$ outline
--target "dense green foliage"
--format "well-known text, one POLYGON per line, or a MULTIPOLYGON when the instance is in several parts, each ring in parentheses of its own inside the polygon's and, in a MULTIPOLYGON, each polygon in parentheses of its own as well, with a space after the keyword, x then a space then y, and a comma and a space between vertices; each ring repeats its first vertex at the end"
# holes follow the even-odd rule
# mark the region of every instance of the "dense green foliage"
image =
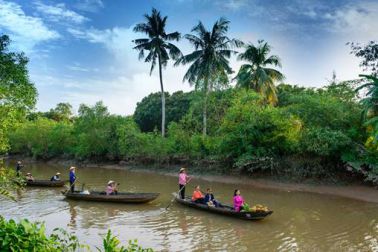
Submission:
MULTIPOLYGON (((135 121, 143 132, 150 132, 156 130, 154 129, 160 130, 161 128, 160 118, 161 112, 161 102, 160 93, 153 93, 141 99, 143 100, 137 103, 136 109, 134 113, 134 117, 135 121)), ((181 90, 170 95, 167 91, 165 95, 166 99, 166 108, 167 116, 166 120, 168 125, 172 122, 179 122, 188 112, 188 110, 192 101, 195 97, 195 93, 183 93, 181 90)))
POLYGON ((6 220, 0 216, 0 245, 1 251, 34 251, 38 252, 61 251, 76 251, 81 247, 76 237, 57 229, 55 233, 50 236, 46 235, 44 225, 39 223, 33 223, 25 219, 21 220, 18 224, 15 220, 6 220), (62 238, 67 235, 66 239, 62 238))
MULTIPOLYGON (((80 243, 77 237, 60 228, 55 229, 52 234, 48 235, 46 233, 44 223, 33 223, 26 219, 23 219, 17 222, 12 219, 8 221, 0 215, 0 251, 24 251, 47 252, 58 252, 63 251, 67 252, 84 251, 90 251, 89 246, 80 243)), ((153 250, 149 248, 145 249, 139 246, 138 245, 136 240, 130 240, 127 246, 120 245, 120 242, 117 237, 112 235, 111 231, 109 230, 106 237, 103 240, 103 246, 96 249, 100 252, 148 252, 153 250)))
POLYGON ((17 53, 9 51, 10 40, 8 36, 2 35, 0 38, 0 153, 6 151, 8 148, 8 140, 6 136, 7 132, 13 128, 21 120, 25 117, 25 113, 33 108, 36 102, 37 92, 34 86, 30 81, 28 75, 27 66, 28 60, 23 53, 17 53))
POLYGON ((16 176, 16 172, 14 170, 6 169, 4 168, 2 164, 2 160, 0 160, 0 197, 4 197, 3 198, 15 200, 15 196, 11 192, 15 190, 23 187, 24 183, 23 179, 16 176))
POLYGON ((275 107, 266 104, 265 98, 251 90, 241 89, 229 89, 213 92, 209 96, 209 130, 207 138, 202 136, 201 113, 201 92, 179 93, 168 97, 176 97, 174 105, 167 107, 175 117, 169 122, 167 138, 162 138, 153 129, 158 127, 160 120, 149 120, 149 115, 154 114, 153 110, 159 102, 158 96, 153 94, 144 99, 138 106, 135 118, 111 115, 101 102, 92 107, 82 105, 77 116, 72 121, 57 121, 41 116, 33 120, 26 121, 16 130, 9 134, 13 153, 21 153, 44 159, 56 157, 103 160, 122 160, 146 163, 159 163, 180 162, 193 163, 206 161, 224 167, 225 171, 236 169, 242 172, 268 171, 276 174, 296 175, 300 177, 317 177, 332 176, 336 173, 346 172, 346 162, 351 165, 357 162, 369 164, 369 179, 373 181, 376 176, 376 163, 377 151, 363 146, 369 135, 361 119, 362 107, 349 93, 354 90, 350 83, 340 83, 327 86, 321 89, 309 89, 286 85, 277 86, 279 102, 275 107), (138 122, 145 126, 146 133, 141 132, 138 122))
POLYGON ((151 64, 150 75, 157 64, 158 64, 161 90, 161 129, 162 135, 164 138, 166 125, 165 118, 165 95, 163 81, 162 70, 167 64, 170 59, 176 60, 182 55, 180 50, 173 44, 169 41, 179 41, 181 36, 179 32, 167 33, 165 29, 167 18, 167 16, 163 17, 161 16, 160 12, 153 8, 151 15, 144 14, 146 22, 137 24, 134 28, 134 32, 139 32, 147 35, 148 38, 135 39, 134 42, 137 45, 133 48, 139 50, 139 59, 143 59, 145 51, 148 51, 148 55, 145 57, 144 61, 151 64))

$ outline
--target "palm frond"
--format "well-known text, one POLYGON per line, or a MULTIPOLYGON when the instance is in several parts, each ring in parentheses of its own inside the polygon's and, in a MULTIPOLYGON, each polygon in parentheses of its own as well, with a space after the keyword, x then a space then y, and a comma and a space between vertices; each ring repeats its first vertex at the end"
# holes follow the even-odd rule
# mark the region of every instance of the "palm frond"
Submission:
POLYGON ((174 33, 165 34, 163 37, 165 40, 170 41, 174 40, 175 41, 179 41, 181 37, 181 34, 178 32, 172 32, 174 33))
POLYGON ((13 194, 9 191, 5 189, 0 187, 0 196, 2 196, 2 197, 16 201, 16 200, 13 194))

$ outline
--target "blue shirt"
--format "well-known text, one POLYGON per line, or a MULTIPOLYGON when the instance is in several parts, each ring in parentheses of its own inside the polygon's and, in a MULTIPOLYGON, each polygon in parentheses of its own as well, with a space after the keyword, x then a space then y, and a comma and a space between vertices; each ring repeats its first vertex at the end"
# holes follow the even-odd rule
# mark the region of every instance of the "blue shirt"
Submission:
POLYGON ((205 201, 204 199, 205 203, 206 203, 210 201, 213 201, 214 199, 214 195, 212 194, 206 194, 205 197, 205 201))
POLYGON ((72 184, 76 179, 75 173, 72 171, 70 171, 69 175, 69 179, 72 184))

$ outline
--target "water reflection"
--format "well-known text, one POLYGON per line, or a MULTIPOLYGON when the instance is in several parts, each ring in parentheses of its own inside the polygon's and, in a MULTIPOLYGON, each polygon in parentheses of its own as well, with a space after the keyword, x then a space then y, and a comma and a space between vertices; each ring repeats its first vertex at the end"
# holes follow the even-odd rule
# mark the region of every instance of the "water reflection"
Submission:
POLYGON ((75 229, 77 228, 76 223, 77 216, 77 212, 75 208, 75 205, 70 202, 68 203, 69 207, 70 221, 68 225, 69 226, 75 229))
MULTIPOLYGON (((129 239, 138 238, 141 245, 165 251, 306 251, 342 251, 349 250, 378 251, 378 205, 329 196, 304 193, 295 193, 258 189, 245 185, 238 185, 247 201, 251 204, 261 203, 268 205, 275 211, 273 215, 260 222, 248 222, 216 215, 174 204, 165 212, 165 207, 171 199, 171 193, 177 189, 177 178, 149 173, 93 168, 78 168, 77 175, 80 181, 92 189, 103 190, 107 181, 111 179, 119 182, 121 191, 161 192, 161 196, 150 204, 132 205, 65 200, 58 189, 28 188, 17 192, 18 202, 1 202, 0 208, 1 214, 8 218, 27 218, 46 222, 48 230, 58 227, 64 227, 75 233, 83 241, 93 246, 100 245, 100 236, 105 234, 110 227, 124 243, 129 239)), ((205 182, 197 179, 192 184, 201 184, 203 188, 212 187, 220 200, 230 203, 235 185, 205 182)), ((64 167, 54 167, 39 164, 28 167, 36 178, 44 178, 58 170, 67 178, 64 167)), ((191 188, 186 191, 191 194, 191 188)))

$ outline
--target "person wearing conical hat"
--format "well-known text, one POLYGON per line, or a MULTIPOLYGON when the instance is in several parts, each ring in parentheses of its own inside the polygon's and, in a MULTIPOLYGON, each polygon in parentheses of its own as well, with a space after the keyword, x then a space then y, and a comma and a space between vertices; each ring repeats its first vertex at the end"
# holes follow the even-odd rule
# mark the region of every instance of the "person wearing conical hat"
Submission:
POLYGON ((106 195, 116 195, 117 193, 116 183, 114 181, 110 180, 110 182, 109 180, 106 188, 106 195))
POLYGON ((76 177, 76 176, 75 172, 76 168, 72 166, 73 167, 70 167, 69 177, 70 185, 70 189, 72 193, 74 192, 76 177))
POLYGON ((34 181, 34 179, 31 173, 27 173, 26 176, 26 180, 28 181, 32 181, 30 182, 34 181))
POLYGON ((17 177, 19 177, 21 173, 21 168, 22 170, 23 166, 21 161, 17 161, 16 167, 16 171, 17 177))
POLYGON ((50 181, 60 181, 60 172, 58 172, 52 177, 51 177, 50 181))
POLYGON ((181 199, 185 199, 185 187, 189 179, 189 176, 188 176, 185 168, 180 168, 179 173, 179 187, 180 197, 181 199))

